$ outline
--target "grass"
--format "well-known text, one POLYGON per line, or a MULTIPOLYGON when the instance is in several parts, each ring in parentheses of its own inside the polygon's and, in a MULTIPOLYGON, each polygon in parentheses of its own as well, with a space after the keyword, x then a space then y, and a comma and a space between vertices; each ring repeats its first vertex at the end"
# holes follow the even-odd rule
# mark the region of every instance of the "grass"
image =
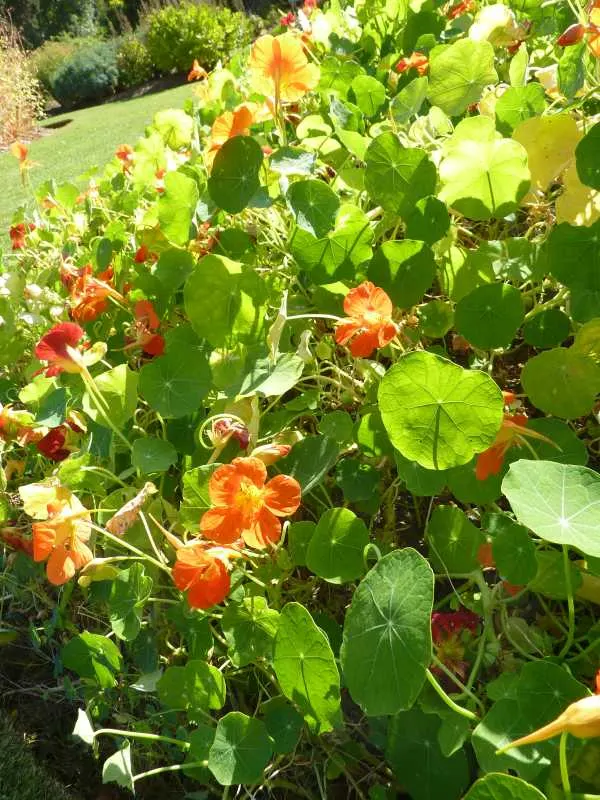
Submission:
POLYGON ((74 796, 69 793, 44 771, 41 767, 36 764, 28 746, 14 728, 6 714, 0 708, 0 800, 45 800, 49 798, 56 800, 71 800, 74 796))
MULTIPOLYGON (((53 177, 57 183, 75 180, 94 166, 101 166, 113 156, 117 146, 123 143, 134 143, 151 121, 155 112, 164 108, 174 107, 180 108, 185 100, 192 96, 192 86, 186 85, 124 101, 117 101, 68 113, 45 120, 41 127, 48 133, 30 143, 29 159, 39 164, 30 171, 31 181, 34 187, 53 177), (63 127, 47 128, 67 121, 63 127)), ((2 178, 2 191, 0 195, 0 238, 5 238, 13 213, 27 199, 27 195, 20 182, 17 160, 8 153, 0 153, 0 174, 2 178)))

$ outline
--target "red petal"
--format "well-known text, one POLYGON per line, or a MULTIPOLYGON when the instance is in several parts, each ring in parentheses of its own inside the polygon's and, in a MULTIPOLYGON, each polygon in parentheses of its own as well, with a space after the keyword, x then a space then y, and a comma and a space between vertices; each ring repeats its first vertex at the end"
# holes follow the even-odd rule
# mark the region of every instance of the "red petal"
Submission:
POLYGON ((41 338, 34 351, 37 358, 44 361, 52 361, 58 359, 68 358, 66 351, 66 346, 75 347, 84 336, 84 331, 79 325, 69 322, 65 322, 56 325, 41 338))

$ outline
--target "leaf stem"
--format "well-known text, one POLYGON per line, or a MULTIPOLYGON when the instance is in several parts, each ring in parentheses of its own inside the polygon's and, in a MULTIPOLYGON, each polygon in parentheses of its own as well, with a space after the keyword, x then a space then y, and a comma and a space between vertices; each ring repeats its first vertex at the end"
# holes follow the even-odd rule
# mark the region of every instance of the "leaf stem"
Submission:
POLYGON ((426 676, 428 681, 438 695, 447 706, 458 714, 468 719, 475 721, 479 720, 478 716, 469 710, 462 707, 455 703, 444 690, 430 670, 426 669, 426 676))
POLYGON ((570 560, 567 546, 563 544, 563 561, 565 573, 565 581, 567 592, 568 620, 568 634, 564 645, 559 654, 559 659, 564 659, 573 645, 575 634, 575 610, 570 560))
POLYGON ((100 735, 114 735, 126 738, 135 738, 156 741, 160 741, 176 745, 186 750, 190 748, 190 743, 177 739, 156 734, 131 731, 125 731, 118 729, 106 728, 102 728, 94 731, 94 738, 100 735))
POLYGON ((559 748, 559 759, 561 779, 565 798, 565 800, 572 800, 572 795, 568 771, 567 750, 567 746, 568 732, 564 730, 561 734, 559 748))

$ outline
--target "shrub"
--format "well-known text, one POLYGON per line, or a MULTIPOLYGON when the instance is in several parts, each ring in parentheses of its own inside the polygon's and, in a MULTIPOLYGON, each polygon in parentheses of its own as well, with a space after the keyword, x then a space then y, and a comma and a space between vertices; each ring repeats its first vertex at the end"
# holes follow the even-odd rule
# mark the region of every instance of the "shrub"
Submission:
POLYGON ((30 54, 29 58, 30 68, 46 92, 52 95, 52 86, 54 75, 60 66, 78 51, 93 44, 96 40, 86 37, 69 37, 65 36, 57 40, 48 40, 30 54))
POLYGON ((31 134, 36 122, 43 112, 43 103, 40 87, 29 66, 27 56, 22 48, 18 34, 9 22, 0 20, 0 144, 9 143, 17 138, 26 137, 31 134))
POLYGON ((52 92, 55 98, 63 105, 72 106, 85 101, 100 99, 113 94, 118 84, 119 73, 117 65, 117 47, 116 42, 97 42, 92 45, 78 50, 65 61, 55 72, 52 81, 52 92))
POLYGON ((117 55, 117 64, 119 76, 119 86, 126 88, 139 85, 147 81, 152 77, 154 70, 151 56, 144 42, 134 36, 128 36, 123 39, 119 48, 117 55))
POLYGON ((169 6, 153 12, 148 16, 146 23, 148 27, 147 44, 153 63, 157 69, 164 73, 188 70, 195 58, 207 69, 213 68, 219 60, 225 60, 238 48, 242 47, 250 41, 253 33, 253 24, 244 14, 224 8, 218 8, 201 5, 186 4, 178 7, 169 6))

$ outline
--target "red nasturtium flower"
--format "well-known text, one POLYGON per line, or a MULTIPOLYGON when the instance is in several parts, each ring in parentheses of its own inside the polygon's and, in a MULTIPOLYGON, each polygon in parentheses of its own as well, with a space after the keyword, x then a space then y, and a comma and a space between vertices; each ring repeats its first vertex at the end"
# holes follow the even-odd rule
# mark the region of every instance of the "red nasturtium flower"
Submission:
POLYGON ((252 89, 258 93, 281 102, 295 102, 317 86, 319 79, 319 67, 309 62, 302 44, 298 37, 291 32, 287 32, 278 36, 266 35, 258 38, 253 45, 249 62, 252 89))
POLYGON ((463 0, 457 4, 451 6, 446 12, 446 17, 452 20, 475 9, 475 4, 474 0, 463 0))
POLYGON ((54 377, 62 372, 75 373, 83 373, 87 367, 101 360, 106 350, 106 346, 102 343, 98 343, 85 353, 78 347, 85 334, 79 325, 69 322, 64 322, 56 325, 41 337, 34 351, 37 358, 48 363, 41 371, 48 377, 54 377))
POLYGON ((135 318, 135 322, 132 328, 133 339, 127 344, 125 349, 140 347, 145 354, 152 356, 158 356, 164 354, 165 344, 164 338, 160 334, 156 333, 160 326, 160 321, 155 311, 152 303, 147 299, 136 302, 134 310, 135 318))
POLYGON ((393 306, 389 297, 383 289, 377 287, 369 281, 365 281, 357 287, 349 291, 344 300, 344 311, 349 317, 338 324, 335 333, 335 339, 338 344, 345 345, 350 341, 350 351, 354 357, 369 357, 375 349, 386 345, 398 334, 398 327, 392 319, 393 306))
POLYGON ((14 250, 23 249, 25 246, 27 233, 35 230, 35 224, 31 223, 19 223, 10 227, 9 232, 12 248, 14 250))
POLYGON ((254 457, 235 458, 232 463, 218 467, 209 480, 209 497, 214 507, 205 512, 200 522, 200 530, 204 537, 220 544, 230 544, 241 537, 249 546, 261 549, 277 542, 281 535, 281 518, 294 514, 300 505, 301 491, 300 484, 294 478, 279 474, 267 482, 267 469, 262 461, 254 457))
POLYGON ((288 27, 292 25, 295 21, 295 13, 290 11, 285 15, 280 18, 280 25, 284 27, 288 27))
POLYGON ((70 454, 70 450, 65 445, 67 437, 67 430, 65 426, 61 425, 52 429, 37 442, 36 446, 39 452, 47 458, 54 461, 61 461, 67 458, 70 454))
POLYGON ((136 251, 134 258, 134 262, 139 264, 144 263, 149 260, 154 261, 158 261, 158 254, 149 250, 148 246, 146 244, 142 244, 136 251))
POLYGON ((396 64, 395 71, 402 74, 412 68, 416 69, 419 75, 422 76, 426 73, 429 65, 428 57, 421 52, 415 51, 407 58, 403 58, 396 64))
POLYGON ((121 161, 123 172, 128 173, 132 167, 135 156, 133 148, 128 144, 121 144, 115 152, 116 157, 121 161))
POLYGON ((187 593, 188 604, 191 608, 206 609, 223 601, 229 592, 230 588, 229 563, 228 558, 239 557, 239 553, 231 548, 207 546, 207 543, 198 542, 193 544, 179 548, 177 552, 176 562, 173 568, 173 580, 178 589, 187 593))
POLYGON ((462 610, 454 612, 433 612, 431 616, 431 626, 433 642, 438 659, 459 676, 464 676, 468 665, 464 659, 465 653, 465 648, 462 635, 463 630, 476 635, 480 620, 477 615, 469 611, 462 610))
POLYGON ((187 79, 188 82, 195 80, 199 80, 204 79, 208 77, 208 73, 202 68, 197 59, 194 59, 192 67, 188 74, 187 79))

